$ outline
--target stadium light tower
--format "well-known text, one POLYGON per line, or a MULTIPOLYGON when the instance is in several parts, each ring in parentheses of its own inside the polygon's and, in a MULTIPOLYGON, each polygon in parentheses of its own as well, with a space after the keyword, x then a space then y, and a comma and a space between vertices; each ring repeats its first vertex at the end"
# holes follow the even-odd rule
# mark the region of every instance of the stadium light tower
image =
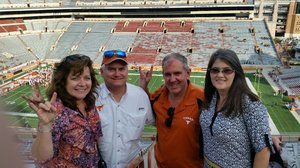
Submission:
POLYGON ((262 68, 260 67, 256 67, 255 78, 255 88, 259 97, 262 98, 262 96, 260 88, 260 82, 262 75, 262 68))

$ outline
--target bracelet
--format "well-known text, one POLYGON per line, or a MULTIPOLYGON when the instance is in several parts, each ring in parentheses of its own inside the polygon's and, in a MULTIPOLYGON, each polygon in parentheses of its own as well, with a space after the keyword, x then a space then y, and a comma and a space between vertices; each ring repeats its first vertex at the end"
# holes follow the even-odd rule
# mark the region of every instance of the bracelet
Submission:
POLYGON ((40 133, 48 133, 52 132, 52 129, 51 128, 47 129, 43 129, 39 128, 36 130, 40 133))
POLYGON ((41 133, 47 133, 52 132, 52 127, 50 126, 51 127, 47 126, 46 127, 44 126, 40 126, 39 124, 37 131, 41 133))

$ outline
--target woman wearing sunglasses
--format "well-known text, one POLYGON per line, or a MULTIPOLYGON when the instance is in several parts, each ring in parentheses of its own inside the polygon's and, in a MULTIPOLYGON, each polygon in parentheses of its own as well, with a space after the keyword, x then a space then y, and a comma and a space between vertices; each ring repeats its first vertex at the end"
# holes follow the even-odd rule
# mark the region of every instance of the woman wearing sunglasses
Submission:
POLYGON ((255 94, 251 91, 246 82, 244 73, 238 58, 234 51, 226 49, 220 49, 213 53, 209 61, 206 75, 205 86, 205 99, 203 109, 200 117, 200 121, 203 134, 204 146, 204 156, 205 162, 204 167, 263 167, 268 167, 271 145, 271 138, 269 130, 268 113, 266 108, 255 94), (251 151, 253 148, 255 155, 252 162, 251 151))
MULTIPOLYGON (((31 108, 37 112, 39 123, 37 137, 32 146, 32 155, 36 160, 39 166, 44 167, 97 167, 99 159, 100 159, 97 144, 99 139, 102 135, 99 115, 95 106, 96 95, 97 97, 96 88, 98 85, 92 65, 93 63, 88 56, 81 55, 70 55, 63 59, 60 63, 56 64, 53 72, 51 84, 46 93, 46 95, 49 101, 44 101, 36 104, 32 97, 23 96, 28 102, 31 108)), ((36 87, 35 90, 38 97, 42 97, 36 87)))

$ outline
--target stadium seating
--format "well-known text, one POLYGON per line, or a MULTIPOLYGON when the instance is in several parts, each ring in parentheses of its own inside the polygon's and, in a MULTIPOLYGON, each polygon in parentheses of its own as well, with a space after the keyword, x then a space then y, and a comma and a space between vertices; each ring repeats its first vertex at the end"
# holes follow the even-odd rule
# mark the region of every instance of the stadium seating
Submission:
MULTIPOLYGON (((102 22, 61 20, 48 19, 50 20, 30 21, 26 21, 22 23, 27 27, 26 36, 21 36, 21 40, 26 43, 23 49, 28 54, 28 49, 31 49, 31 54, 35 55, 34 59, 53 59, 58 60, 69 54, 81 53, 89 56, 99 64, 101 63, 101 56, 104 50, 113 49, 118 49, 128 51, 128 55, 135 57, 143 55, 147 55, 147 59, 138 59, 138 61, 130 60, 131 63, 149 64, 159 64, 165 55, 172 52, 178 52, 188 57, 191 66, 196 67, 205 67, 210 56, 217 48, 227 48, 235 50, 242 64, 257 65, 255 64, 266 65, 280 65, 274 45, 264 21, 186 21, 128 21, 110 22, 106 21, 102 22), (43 49, 37 46, 42 43, 43 49), (260 47, 261 53, 255 50, 260 47), (46 25, 48 32, 44 31, 46 25)), ((7 52, 4 47, 0 52, 7 52)))
POLYGON ((59 36, 61 34, 53 32, 48 32, 50 33, 31 34, 29 34, 21 36, 20 37, 31 49, 33 53, 37 56, 38 59, 42 59, 46 58, 50 51, 50 46, 53 45, 59 36))
POLYGON ((19 31, 25 31, 26 29, 26 27, 23 21, 23 19, 2 19, 4 20, 0 20, 0 33, 7 33, 19 31))
POLYGON ((62 31, 66 29, 69 25, 72 22, 68 20, 60 20, 52 19, 48 19, 46 20, 25 20, 24 22, 26 26, 27 30, 27 31, 31 32, 35 31, 39 32, 43 32, 48 31, 46 32, 57 31, 62 31))
POLYGON ((6 37, 0 38, 0 58, 2 62, 2 64, 0 67, 0 69, 6 69, 20 65, 24 63, 29 62, 32 60, 36 60, 37 59, 33 53, 31 52, 30 51, 26 43, 16 36, 9 36, 11 37, 6 37))
POLYGON ((283 88, 287 88, 290 92, 289 94, 294 95, 300 95, 300 68, 294 68, 292 69, 287 69, 281 70, 281 72, 282 74, 278 76, 280 85, 281 84, 282 86, 283 84, 283 88))
POLYGON ((172 5, 178 5, 199 4, 199 5, 206 4, 254 4, 254 0, 246 0, 248 1, 242 0, 188 0, 190 1, 184 0, 130 0, 102 0, 100 1, 92 0, 41 0, 2 0, 0 3, 0 8, 35 8, 54 7, 77 6, 131 6, 133 5, 138 6, 149 5, 156 6, 167 5, 165 6, 172 5))

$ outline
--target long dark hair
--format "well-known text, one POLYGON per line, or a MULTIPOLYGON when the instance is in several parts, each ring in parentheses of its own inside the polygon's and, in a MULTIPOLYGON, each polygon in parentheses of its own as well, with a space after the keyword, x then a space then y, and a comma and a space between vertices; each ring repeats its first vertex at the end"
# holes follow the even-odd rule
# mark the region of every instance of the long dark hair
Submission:
POLYGON ((96 87, 99 85, 95 76, 95 72, 92 66, 93 64, 92 60, 87 56, 79 54, 74 54, 76 55, 70 55, 66 57, 59 63, 55 64, 54 70, 52 75, 52 79, 49 87, 46 93, 48 99, 50 100, 52 96, 53 93, 56 92, 58 97, 62 101, 63 105, 75 110, 77 109, 76 98, 70 95, 66 90, 66 84, 69 73, 71 73, 78 74, 76 73, 82 74, 85 67, 88 67, 90 71, 91 80, 92 84, 90 92, 87 95, 84 99, 84 100, 86 104, 86 110, 88 111, 92 109, 95 105, 96 97, 97 96, 96 87))
MULTIPOLYGON (((235 70, 235 76, 232 84, 229 90, 227 98, 221 110, 224 111, 225 115, 228 116, 236 116, 242 113, 242 104, 243 96, 248 95, 251 100, 255 101, 259 100, 258 96, 255 95, 250 89, 247 84, 245 79, 245 75, 239 60, 235 52, 231 50, 227 49, 219 49, 213 53, 209 61, 207 69, 209 70, 217 59, 219 59, 223 61, 227 64, 231 66, 231 68, 235 70)), ((208 108, 212 100, 214 94, 218 93, 216 89, 213 85, 211 81, 210 73, 208 71, 206 74, 205 82, 205 86, 204 90, 205 94, 204 108, 208 108)))

